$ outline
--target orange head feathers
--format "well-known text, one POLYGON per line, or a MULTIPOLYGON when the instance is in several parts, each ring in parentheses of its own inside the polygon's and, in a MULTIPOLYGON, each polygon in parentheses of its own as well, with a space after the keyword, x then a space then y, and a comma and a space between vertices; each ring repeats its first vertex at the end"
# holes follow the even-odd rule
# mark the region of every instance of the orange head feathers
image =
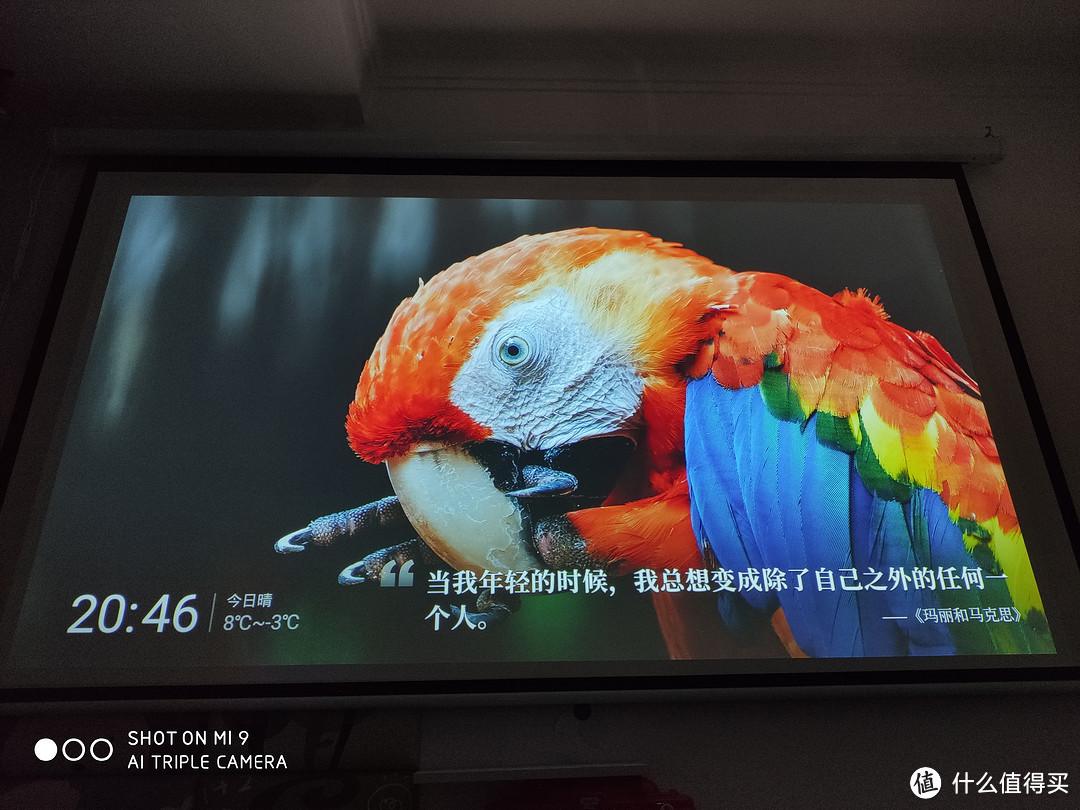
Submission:
MULTIPOLYGON (((399 306, 362 372, 346 423, 351 446, 361 458, 374 463, 405 453, 418 442, 460 443, 490 437, 493 429, 465 411, 454 398, 454 382, 493 320, 510 306, 555 289, 563 290, 591 331, 616 333, 611 340, 633 355, 625 358, 643 378, 664 373, 670 386, 677 381, 676 364, 694 350, 707 327, 699 316, 717 294, 716 283, 732 273, 682 247, 639 232, 584 228, 523 237, 456 264, 434 276, 399 306)), ((557 340, 566 323, 549 323, 550 335, 557 340)))

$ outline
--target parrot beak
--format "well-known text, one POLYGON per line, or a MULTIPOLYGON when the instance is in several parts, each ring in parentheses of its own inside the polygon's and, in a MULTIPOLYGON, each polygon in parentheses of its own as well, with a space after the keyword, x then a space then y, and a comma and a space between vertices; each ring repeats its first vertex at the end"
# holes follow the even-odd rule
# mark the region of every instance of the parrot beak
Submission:
POLYGON ((415 446, 409 453, 386 461, 395 495, 357 508, 317 518, 305 528, 285 535, 274 546, 279 553, 296 553, 313 546, 324 547, 346 537, 375 535, 384 542, 393 538, 407 541, 373 553, 343 571, 340 580, 344 585, 371 579, 394 555, 411 554, 409 537, 418 533, 428 548, 457 570, 505 572, 599 564, 584 554, 582 543, 566 513, 602 504, 608 498, 634 451, 635 441, 625 435, 599 436, 551 449, 523 451, 506 443, 491 440, 455 445, 429 443, 415 446))
POLYGON ((386 461, 391 483, 408 520, 432 550, 458 570, 519 571, 547 567, 539 556, 533 532, 543 517, 601 503, 608 495, 634 449, 634 441, 624 436, 603 436, 544 451, 523 452, 501 442, 487 441, 461 445, 419 444, 407 454, 386 461))
POLYGON ((391 483, 407 518, 428 546, 445 561, 459 570, 520 571, 543 567, 527 540, 527 517, 515 498, 498 489, 485 466, 461 446, 426 444, 417 446, 408 454, 386 461, 391 483))

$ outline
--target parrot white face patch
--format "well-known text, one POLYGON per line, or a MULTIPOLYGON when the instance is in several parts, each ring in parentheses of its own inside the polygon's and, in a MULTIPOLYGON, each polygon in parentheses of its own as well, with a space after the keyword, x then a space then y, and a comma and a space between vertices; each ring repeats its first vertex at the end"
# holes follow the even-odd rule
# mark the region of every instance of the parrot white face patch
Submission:
POLYGON ((492 429, 492 438, 529 450, 545 450, 594 437, 615 434, 633 435, 637 432, 644 382, 624 352, 620 352, 613 337, 596 333, 585 321, 568 292, 556 289, 544 297, 512 304, 488 326, 454 380, 450 400, 479 424, 492 429))

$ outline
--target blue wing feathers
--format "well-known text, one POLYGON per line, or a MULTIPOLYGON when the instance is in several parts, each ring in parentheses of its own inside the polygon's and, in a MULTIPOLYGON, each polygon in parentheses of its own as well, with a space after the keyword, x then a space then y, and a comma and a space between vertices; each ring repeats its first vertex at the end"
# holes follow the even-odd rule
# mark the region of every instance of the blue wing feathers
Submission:
POLYGON ((913 487, 910 501, 891 500, 869 491, 859 475, 853 454, 818 441, 814 414, 806 421, 787 421, 770 412, 758 388, 728 390, 708 376, 688 383, 685 424, 687 467, 693 523, 699 542, 708 545, 718 565, 736 572, 775 567, 787 575, 784 590, 747 590, 720 599, 723 616, 745 624, 747 607, 770 614, 782 606, 797 644, 811 656, 951 655, 957 652, 995 652, 1000 645, 981 624, 918 620, 931 608, 934 616, 947 616, 943 608, 973 608, 994 597, 992 591, 961 587, 943 588, 941 580, 924 580, 917 589, 911 581, 889 581, 889 570, 954 569, 958 581, 964 567, 977 567, 962 534, 937 492, 913 487), (803 571, 802 590, 797 589, 798 574, 803 571), (817 572, 824 572, 819 589, 817 572))
MULTIPOLYGON (((732 436, 734 417, 732 410, 723 410, 699 421, 693 434, 696 445, 695 457, 701 459, 709 458, 718 463, 707 476, 703 468, 694 476, 688 476, 691 488, 691 519, 695 534, 706 558, 725 559, 724 567, 736 571, 759 566, 759 562, 750 556, 755 544, 745 542, 744 538, 753 534, 740 498, 729 498, 727 493, 739 493, 734 448, 730 441, 725 443, 721 437, 732 436), (711 492, 710 496, 696 497, 693 491, 695 480, 702 483, 702 493, 711 492), (706 448, 715 448, 715 452, 707 455, 706 448)), ((762 600, 752 604, 741 594, 724 592, 718 596, 718 609, 725 624, 736 637, 757 632, 763 625, 762 612, 765 608, 762 600)))

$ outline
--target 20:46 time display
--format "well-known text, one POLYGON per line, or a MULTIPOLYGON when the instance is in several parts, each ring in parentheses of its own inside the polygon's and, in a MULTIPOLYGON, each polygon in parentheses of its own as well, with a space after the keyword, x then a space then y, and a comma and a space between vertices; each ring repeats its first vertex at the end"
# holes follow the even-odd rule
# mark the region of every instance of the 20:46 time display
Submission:
MULTIPOLYGON (((94 594, 84 594, 75 598, 71 607, 76 608, 86 604, 85 610, 67 629, 68 634, 92 633, 96 630, 108 634, 117 633, 122 627, 127 634, 134 631, 134 625, 126 623, 129 613, 137 614, 139 603, 129 603, 123 594, 111 594, 100 600, 94 594)), ((191 594, 181 597, 170 610, 171 594, 165 594, 160 596, 154 604, 141 618, 141 624, 155 626, 158 633, 163 633, 168 626, 180 633, 189 633, 199 624, 199 613, 194 604, 198 594, 191 594)))

